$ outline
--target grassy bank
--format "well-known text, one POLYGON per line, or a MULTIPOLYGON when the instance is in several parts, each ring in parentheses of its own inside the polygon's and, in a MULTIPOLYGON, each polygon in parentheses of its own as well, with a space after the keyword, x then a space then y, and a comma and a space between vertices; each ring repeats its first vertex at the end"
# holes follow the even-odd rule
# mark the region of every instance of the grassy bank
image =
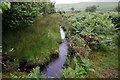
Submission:
POLYGON ((27 65, 39 64, 41 65, 45 64, 45 63, 50 61, 50 56, 53 54, 58 54, 58 51, 59 43, 61 40, 59 29, 59 22, 58 17, 60 17, 60 15, 53 15, 55 14, 51 15, 45 16, 41 18, 36 20, 31 26, 26 29, 22 31, 18 31, 17 33, 5 35, 3 36, 3 40, 5 45, 2 46, 4 47, 3 54, 5 54, 13 60, 11 61, 7 58, 3 56, 3 62, 6 63, 6 67, 5 70, 6 72, 10 72, 17 71, 17 68, 21 66, 20 62, 22 62, 22 66, 25 67, 27 67, 27 65), (14 48, 13 49, 13 50, 10 49, 14 48))

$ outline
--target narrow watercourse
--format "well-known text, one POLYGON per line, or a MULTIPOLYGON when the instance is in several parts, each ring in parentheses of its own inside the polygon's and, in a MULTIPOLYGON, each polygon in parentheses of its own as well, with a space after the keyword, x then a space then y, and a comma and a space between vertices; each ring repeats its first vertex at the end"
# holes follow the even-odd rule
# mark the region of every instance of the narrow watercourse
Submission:
POLYGON ((54 59, 41 71, 43 75, 45 75, 47 77, 56 77, 54 78, 59 77, 60 77, 62 73, 61 70, 63 69, 67 54, 68 50, 67 41, 65 37, 65 33, 64 29, 60 24, 59 26, 62 40, 62 42, 59 46, 59 57, 55 59, 54 59))

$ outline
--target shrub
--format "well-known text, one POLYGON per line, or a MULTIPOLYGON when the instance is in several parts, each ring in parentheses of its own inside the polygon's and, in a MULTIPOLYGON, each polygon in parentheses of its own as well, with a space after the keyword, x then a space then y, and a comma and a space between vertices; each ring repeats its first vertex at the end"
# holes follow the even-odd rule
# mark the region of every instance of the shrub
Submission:
POLYGON ((90 6, 86 7, 85 11, 88 12, 95 12, 97 8, 97 6, 93 5, 94 6, 90 6))
MULTIPOLYGON (((98 12, 94 13, 81 12, 81 13, 68 17, 68 20, 71 22, 73 27, 70 27, 69 30, 70 30, 69 33, 66 34, 70 34, 74 36, 78 35, 76 36, 83 38, 86 43, 82 43, 87 45, 93 50, 101 49, 100 48, 102 45, 103 47, 102 42, 105 42, 107 40, 114 40, 114 36, 117 34, 113 31, 115 28, 115 24, 116 26, 115 22, 113 25, 112 20, 112 19, 114 19, 109 17, 113 15, 112 13, 108 14, 104 13, 105 14, 96 13, 98 12), (107 38, 106 36, 107 34, 107 38)), ((78 43, 77 41, 76 44, 79 44, 80 42, 78 43)), ((114 14, 114 16, 116 15, 117 17, 117 14, 114 14)), ((73 39, 75 40, 74 42, 78 40, 73 39)), ((109 42, 112 43, 112 42, 114 43, 113 41, 109 42)))

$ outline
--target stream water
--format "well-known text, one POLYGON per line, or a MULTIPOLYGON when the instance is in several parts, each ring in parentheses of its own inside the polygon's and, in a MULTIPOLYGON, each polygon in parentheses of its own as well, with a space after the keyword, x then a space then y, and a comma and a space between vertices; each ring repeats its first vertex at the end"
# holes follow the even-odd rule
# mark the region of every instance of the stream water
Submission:
POLYGON ((47 77, 56 77, 54 78, 59 77, 61 76, 61 70, 63 69, 66 58, 67 52, 68 52, 67 41, 65 38, 65 32, 62 27, 63 26, 60 26, 60 30, 62 41, 62 42, 59 46, 59 57, 58 58, 51 61, 45 68, 45 69, 42 70, 42 73, 47 77))

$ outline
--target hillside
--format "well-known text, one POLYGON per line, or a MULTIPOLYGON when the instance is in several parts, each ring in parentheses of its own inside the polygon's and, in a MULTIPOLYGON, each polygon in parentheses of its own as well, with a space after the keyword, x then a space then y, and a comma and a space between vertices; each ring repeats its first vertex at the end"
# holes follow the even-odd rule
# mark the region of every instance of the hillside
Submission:
POLYGON ((67 4, 56 4, 56 8, 57 12, 58 10, 69 11, 70 11, 71 7, 74 7, 76 11, 84 11, 87 6, 89 6, 94 5, 99 6, 98 9, 98 11, 110 11, 114 9, 118 4, 117 2, 81 2, 81 3, 67 4))

